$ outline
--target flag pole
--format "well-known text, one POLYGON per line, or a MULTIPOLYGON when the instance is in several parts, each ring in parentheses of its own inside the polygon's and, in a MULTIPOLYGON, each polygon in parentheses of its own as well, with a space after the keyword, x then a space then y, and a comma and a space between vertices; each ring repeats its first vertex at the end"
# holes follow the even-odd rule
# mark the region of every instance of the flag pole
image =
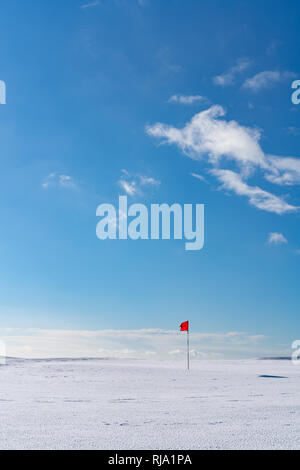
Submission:
POLYGON ((191 369, 190 368, 189 359, 189 328, 187 331, 187 370, 191 369))
POLYGON ((186 331, 187 333, 187 370, 191 369, 190 368, 190 357, 189 351, 190 347, 189 330, 189 321, 184 321, 186 322, 181 323, 180 327, 180 331, 186 331))

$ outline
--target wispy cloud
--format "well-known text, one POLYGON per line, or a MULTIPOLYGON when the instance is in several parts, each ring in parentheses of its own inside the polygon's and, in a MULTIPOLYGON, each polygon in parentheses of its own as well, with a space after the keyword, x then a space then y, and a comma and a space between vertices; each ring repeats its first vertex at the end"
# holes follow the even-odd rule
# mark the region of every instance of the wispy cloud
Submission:
POLYGON ((76 183, 75 183, 73 178, 69 175, 52 173, 47 176, 41 186, 45 189, 49 188, 54 186, 69 189, 76 189, 77 187, 76 183))
POLYGON ((213 82, 217 85, 222 86, 230 86, 234 84, 236 76, 244 71, 250 67, 251 63, 251 61, 247 59, 238 59, 235 65, 232 67, 226 72, 213 78, 213 82))
POLYGON ((277 245, 282 244, 287 244, 288 242, 288 241, 285 236, 281 233, 277 232, 271 232, 273 233, 269 233, 268 240, 268 244, 273 244, 277 245))
POLYGON ((121 169, 122 175, 118 183, 120 187, 124 190, 127 195, 132 196, 138 194, 142 194, 142 188, 149 186, 158 186, 162 183, 160 181, 152 177, 144 175, 138 174, 131 175, 126 169, 121 169))
POLYGON ((176 94, 172 96, 171 96, 168 101, 171 103, 176 103, 186 105, 192 105, 196 103, 202 102, 206 100, 206 98, 200 95, 184 95, 176 94))
POLYGON ((251 90, 252 91, 257 92, 263 89, 268 88, 272 86, 277 83, 283 82, 288 79, 295 77, 294 73, 287 71, 264 71, 257 74, 251 78, 249 78, 244 82, 243 87, 251 90))
POLYGON ((141 175, 137 175, 138 180, 139 179, 141 187, 142 186, 158 186, 162 183, 160 181, 155 179, 156 178, 150 177, 149 177, 141 175))
POLYGON ((257 208, 268 212, 272 212, 280 215, 285 213, 297 211, 299 208, 289 204, 281 197, 276 196, 256 186, 250 186, 245 182, 244 182, 239 174, 229 170, 218 170, 216 169, 211 171, 218 179, 222 184, 222 188, 228 190, 235 192, 238 195, 247 197, 251 205, 257 208))
POLYGON ((269 156, 268 159, 269 165, 268 172, 265 176, 267 180, 273 183, 283 186, 289 186, 296 185, 300 184, 300 158, 288 157, 269 156))
POLYGON ((124 191, 125 191, 127 195, 134 196, 138 191, 138 189, 135 181, 126 181, 125 179, 121 179, 120 181, 119 179, 119 184, 124 191))
POLYGON ((279 214, 298 211, 300 207, 287 203, 284 196, 277 196, 256 186, 252 186, 247 183, 247 179, 251 177, 256 170, 260 170, 267 181, 283 186, 291 186, 300 183, 300 159, 292 157, 282 157, 265 154, 260 145, 261 131, 255 128, 249 128, 241 125, 235 121, 228 121, 219 118, 226 116, 225 110, 220 106, 216 105, 195 115, 182 129, 167 124, 159 123, 146 127, 146 132, 154 138, 161 139, 163 143, 177 145, 181 151, 190 158, 206 160, 216 170, 212 172, 223 184, 224 188, 230 189, 239 195, 248 197, 250 204, 260 209, 279 214), (234 161, 238 168, 238 172, 227 170, 220 170, 220 166, 234 161))
POLYGON ((99 1, 95 1, 81 5, 80 9, 81 8, 82 9, 86 9, 95 7, 101 4, 100 3, 99 1))
POLYGON ((205 177, 204 176, 197 173, 190 173, 190 175, 199 180, 203 182, 207 183, 207 181, 205 177))

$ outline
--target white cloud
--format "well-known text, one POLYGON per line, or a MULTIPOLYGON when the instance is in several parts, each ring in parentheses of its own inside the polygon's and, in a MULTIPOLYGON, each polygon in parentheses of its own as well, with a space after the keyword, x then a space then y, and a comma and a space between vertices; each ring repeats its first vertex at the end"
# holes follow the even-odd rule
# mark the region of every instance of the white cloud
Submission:
POLYGON ((161 139, 163 143, 175 145, 187 156, 194 159, 207 160, 216 171, 214 175, 220 179, 224 178, 223 185, 227 184, 237 194, 247 196, 251 204, 260 209, 279 214, 296 211, 300 208, 286 202, 283 197, 279 197, 258 187, 248 185, 246 181, 257 170, 263 172, 264 178, 270 182, 283 186, 289 186, 300 183, 300 159, 292 157, 282 157, 265 154, 260 144, 261 134, 260 130, 243 126, 235 121, 227 121, 221 118, 225 116, 225 110, 220 106, 216 105, 195 115, 183 128, 179 128, 161 123, 146 127, 146 132, 154 138, 161 139), (240 174, 219 169, 220 165, 224 166, 230 162, 234 162, 237 166, 240 174))
MULTIPOLYGON (((18 329, 0 329, 0 339, 5 342, 7 355, 13 357, 36 358, 92 357, 149 358, 165 359, 171 357, 185 358, 186 353, 186 335, 174 330, 151 329, 131 330, 64 330, 18 329)), ((241 332, 209 333, 191 333, 191 351, 193 350, 193 356, 208 357, 235 355, 246 354, 252 356, 259 355, 260 348, 264 349, 265 335, 251 335, 241 332)))
POLYGON ((218 170, 216 169, 211 171, 218 179, 222 184, 223 188, 234 192, 238 195, 247 197, 251 205, 262 210, 275 213, 280 215, 285 213, 298 211, 299 208, 289 204, 281 197, 276 196, 256 186, 250 186, 244 182, 239 174, 229 170, 218 170))
POLYGON ((288 242, 288 241, 285 236, 281 233, 275 232, 271 233, 270 233, 268 237, 268 243, 271 244, 276 244, 274 245, 283 244, 287 244, 288 242))
POLYGON ((51 173, 46 178, 42 184, 42 188, 46 189, 52 186, 55 187, 59 187, 69 189, 76 189, 77 187, 73 179, 70 175, 51 173))
POLYGON ((203 96, 199 95, 183 95, 175 94, 169 98, 169 102, 172 103, 177 103, 187 105, 192 105, 196 103, 198 103, 205 100, 205 99, 203 96))
POLYGON ((197 173, 190 173, 190 175, 199 180, 203 182, 207 183, 207 181, 205 177, 197 173))
POLYGON ((247 88, 255 92, 256 92, 262 89, 267 88, 275 84, 275 83, 279 83, 284 81, 287 79, 292 78, 296 75, 294 73, 286 71, 281 72, 279 71, 264 71, 257 74, 253 77, 246 80, 243 85, 244 88, 247 88))
POLYGON ((263 152, 258 142, 261 135, 257 129, 253 129, 241 126, 235 121, 227 121, 218 119, 226 114, 223 107, 216 105, 208 109, 197 114, 181 129, 160 123, 146 127, 146 131, 150 136, 163 139, 163 141, 169 144, 175 144, 189 157, 197 159, 208 156, 211 163, 215 164, 223 157, 235 161, 246 169, 254 165, 266 166, 263 152))
POLYGON ((121 169, 122 176, 118 183, 121 187, 126 193, 127 195, 132 196, 142 193, 142 187, 149 186, 158 186, 162 183, 160 181, 152 177, 147 176, 138 174, 132 175, 125 169, 121 169))
POLYGON ((75 186, 73 180, 71 176, 62 174, 63 175, 59 175, 59 184, 61 187, 68 188, 73 188, 75 186))
POLYGON ((161 182, 160 181, 153 178, 154 177, 149 177, 141 175, 138 175, 139 181, 140 179, 140 184, 143 186, 148 185, 157 186, 161 184, 161 182))
POLYGON ((267 180, 271 182, 279 185, 283 185, 290 186, 300 184, 300 158, 286 157, 268 156, 269 166, 268 172, 265 176, 267 180))
POLYGON ((86 9, 95 7, 101 4, 100 3, 99 1, 93 1, 95 2, 91 2, 86 4, 81 5, 80 9, 81 8, 82 9, 86 9))
POLYGON ((134 196, 138 191, 136 184, 134 181, 130 182, 123 179, 122 178, 119 182, 119 184, 123 189, 125 191, 127 195, 134 196))
POLYGON ((235 65, 229 69, 226 73, 216 76, 213 80, 216 85, 223 86, 229 86, 234 84, 235 82, 236 75, 237 75, 248 69, 252 62, 246 59, 239 59, 235 65))

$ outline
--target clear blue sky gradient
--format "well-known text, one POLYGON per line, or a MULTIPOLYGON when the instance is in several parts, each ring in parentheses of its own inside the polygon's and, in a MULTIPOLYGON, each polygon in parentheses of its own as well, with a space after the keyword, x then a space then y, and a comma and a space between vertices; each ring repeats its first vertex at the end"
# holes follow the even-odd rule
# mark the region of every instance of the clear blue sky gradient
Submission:
MULTIPOLYGON (((89 1, 2 0, 0 22, 0 78, 7 84, 7 104, 0 106, 0 145, 1 149, 0 198, 1 228, 0 237, 0 321, 2 328, 134 329, 147 328, 176 329, 181 322, 189 318, 194 332, 244 331, 268 336, 271 343, 287 346, 300 335, 299 304, 300 255, 295 254, 300 247, 299 214, 276 215, 252 207, 245 198, 219 190, 217 181, 205 172, 203 163, 186 157, 174 146, 160 145, 146 134, 145 126, 159 121, 181 127, 195 114, 215 103, 227 109, 226 119, 233 119, 242 125, 263 130, 261 145, 267 154, 300 157, 299 134, 288 132, 288 128, 300 128, 299 108, 291 103, 291 78, 257 93, 241 88, 244 80, 266 70, 291 71, 300 80, 299 29, 300 5, 298 1, 259 1, 133 0, 100 0, 99 5, 82 8, 89 1), (103 202, 116 203, 122 191, 118 184, 123 169, 160 180, 160 185, 132 198, 132 202, 206 203, 206 246, 201 252, 185 252, 183 241, 99 241, 96 237, 96 207, 103 202), (237 77, 234 86, 223 87, 214 85, 213 77, 228 71, 240 57, 251 60, 251 66, 237 77), (173 94, 204 95, 208 100, 191 106, 171 104, 167 101, 173 94), (64 188, 57 184, 42 186, 50 173, 70 175, 77 188, 64 188), (269 232, 281 232, 289 242, 275 247, 267 243, 269 232), (206 175, 209 185, 192 177, 192 172, 206 175)), ((289 202, 300 206, 300 187, 280 187, 264 181, 264 188, 278 195, 286 194, 289 202)), ((256 174, 250 184, 260 185, 261 179, 256 174)))

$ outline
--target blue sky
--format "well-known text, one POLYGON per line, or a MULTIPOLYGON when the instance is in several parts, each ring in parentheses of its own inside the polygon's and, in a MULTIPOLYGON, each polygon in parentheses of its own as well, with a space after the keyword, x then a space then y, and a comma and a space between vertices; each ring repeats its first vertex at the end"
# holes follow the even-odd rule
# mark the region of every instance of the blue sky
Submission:
MULTIPOLYGON (((2 0, 0 21, 0 80, 6 81, 7 105, 0 105, 1 172, 0 293, 0 313, 2 336, 21 336, 19 343, 8 346, 11 354, 47 354, 32 338, 54 329, 60 336, 65 331, 144 330, 174 331, 183 320, 190 319, 192 331, 217 339, 220 355, 226 348, 228 334, 234 332, 239 340, 230 345, 235 356, 288 352, 292 341, 299 336, 299 305, 300 243, 299 239, 300 173, 299 163, 300 107, 291 103, 292 81, 300 78, 299 39, 299 1, 261 1, 106 0, 30 1, 2 0), (154 203, 205 203, 206 242, 202 252, 185 252, 182 241, 101 241, 96 238, 96 207, 103 202, 115 203, 126 191, 131 202, 154 203)), ((132 335, 126 335, 114 351, 146 350, 144 335, 132 348, 132 335)), ((114 349, 110 342, 103 347, 101 338, 88 354, 114 349)), ((173 335, 169 351, 176 350, 183 336, 173 335)), ((58 350, 51 333, 48 353, 53 356, 58 350)), ((155 352, 158 344, 150 340, 150 352, 155 352)), ((204 347, 199 336, 199 352, 204 347)), ((75 351, 71 345, 65 355, 75 351)))

